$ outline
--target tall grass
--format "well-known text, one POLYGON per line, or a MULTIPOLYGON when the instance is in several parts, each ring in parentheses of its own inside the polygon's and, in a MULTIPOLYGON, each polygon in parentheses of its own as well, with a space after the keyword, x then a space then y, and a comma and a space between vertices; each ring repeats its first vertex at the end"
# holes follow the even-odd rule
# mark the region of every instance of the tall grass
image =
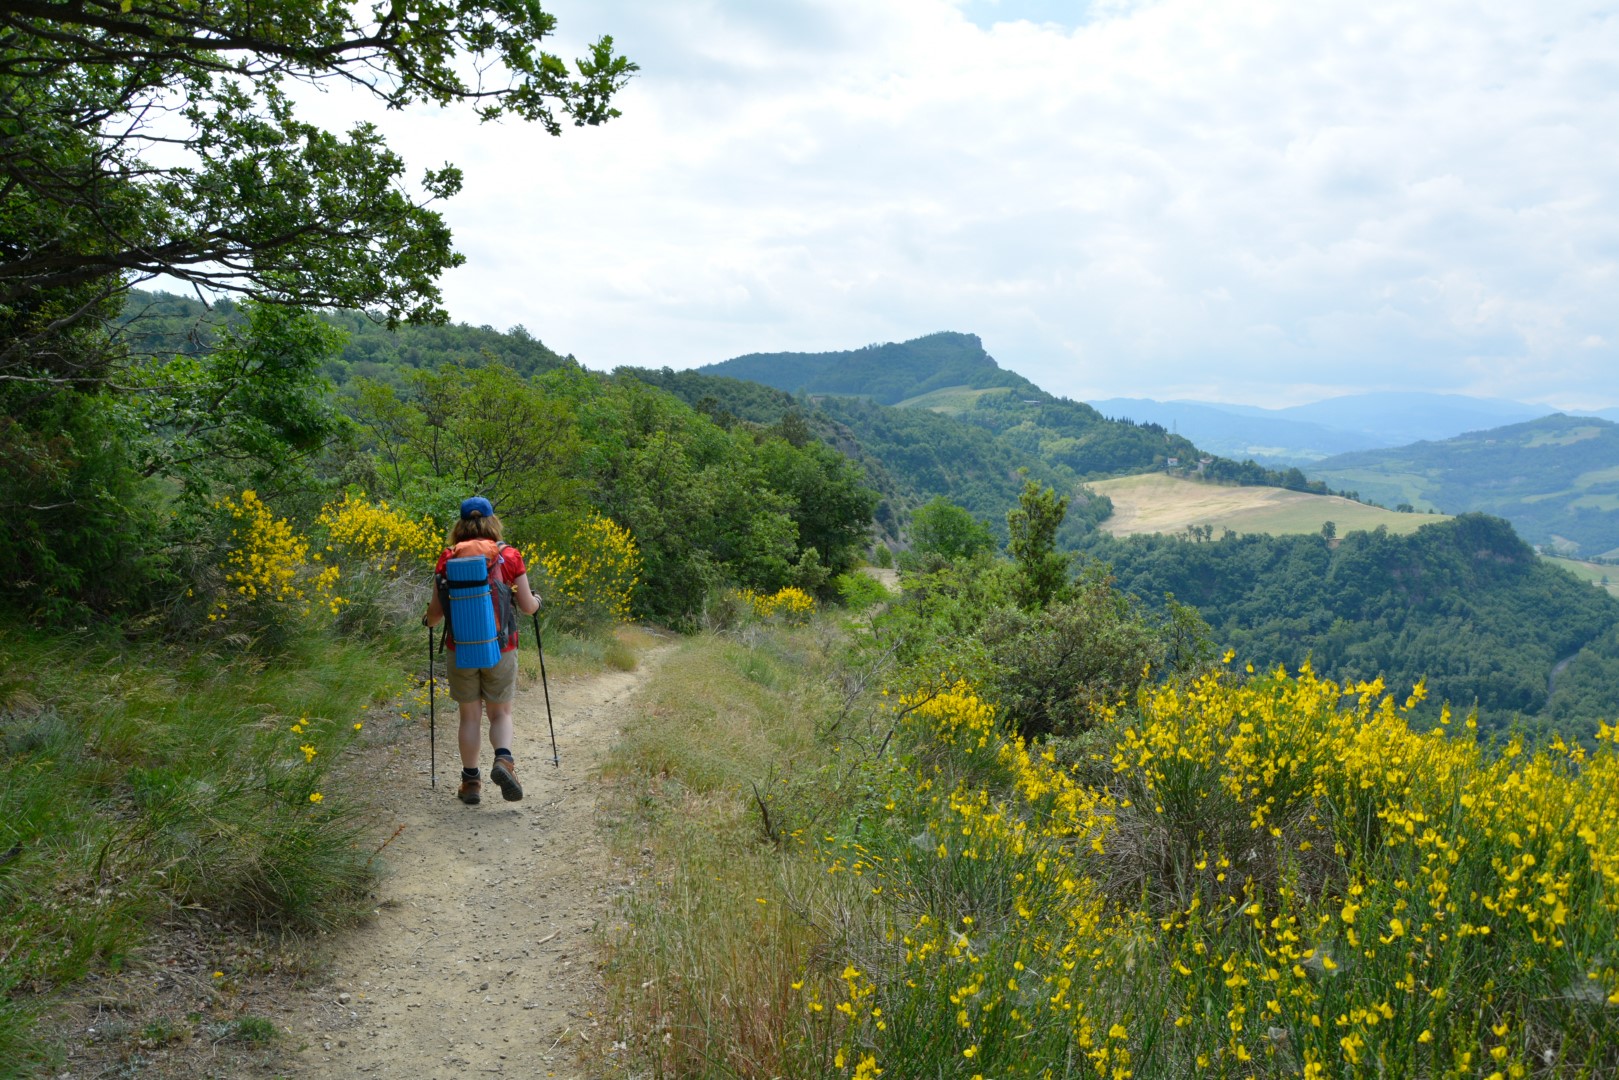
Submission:
POLYGON ((621 1025, 637 1063, 659 1077, 811 1075, 830 1065, 833 1047, 809 1037, 812 1020, 801 1015, 802 973, 825 955, 828 939, 823 913, 844 903, 845 884, 802 855, 810 831, 837 823, 860 787, 841 770, 837 742, 819 738, 813 718, 828 714, 833 703, 826 678, 835 659, 824 636, 812 630, 751 626, 741 635, 693 637, 662 664, 642 695, 641 715, 626 731, 606 771, 616 782, 616 835, 624 855, 647 868, 647 884, 624 900, 624 930, 611 949, 610 980, 621 1025))
POLYGON ((83 634, 63 636, 10 628, 0 634, 0 853, 0 980, 9 1002, 0 1012, 0 1076, 23 1075, 50 1055, 33 1040, 30 1011, 93 970, 119 970, 145 939, 153 917, 181 906, 199 908, 248 928, 308 930, 336 925, 355 912, 370 879, 364 795, 334 786, 332 767, 354 747, 365 710, 399 690, 404 680, 397 665, 376 663, 377 646, 346 645, 327 635, 314 635, 275 660, 163 651, 83 634))

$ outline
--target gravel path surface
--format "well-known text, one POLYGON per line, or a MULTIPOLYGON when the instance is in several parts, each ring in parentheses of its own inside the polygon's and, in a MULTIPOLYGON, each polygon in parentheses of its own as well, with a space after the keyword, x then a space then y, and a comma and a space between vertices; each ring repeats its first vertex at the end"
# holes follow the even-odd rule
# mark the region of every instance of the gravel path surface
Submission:
POLYGON ((428 788, 426 745, 400 748, 399 757, 380 762, 379 782, 389 785, 378 801, 406 828, 386 850, 390 869, 378 889, 378 913, 340 948, 325 985, 310 992, 308 1009, 293 1026, 303 1045, 289 1048, 280 1067, 290 1075, 319 1078, 586 1077, 603 1076, 609 1029, 603 1025, 597 942, 615 890, 627 884, 627 872, 615 866, 597 817, 598 767, 617 738, 637 687, 667 651, 643 653, 637 672, 614 672, 552 688, 551 699, 562 766, 553 768, 541 687, 520 691, 515 710, 517 766, 525 797, 508 803, 488 780, 488 747, 481 763, 486 780, 481 805, 466 807, 455 799, 458 777, 453 710, 440 709, 437 789, 428 788))

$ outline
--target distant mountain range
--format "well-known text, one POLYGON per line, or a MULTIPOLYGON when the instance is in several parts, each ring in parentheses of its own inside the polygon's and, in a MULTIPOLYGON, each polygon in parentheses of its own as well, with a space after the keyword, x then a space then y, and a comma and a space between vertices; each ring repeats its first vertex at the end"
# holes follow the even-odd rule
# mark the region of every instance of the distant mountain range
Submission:
POLYGON ((1420 511, 1430 507, 1452 514, 1478 510, 1508 519, 1525 539, 1555 553, 1619 559, 1619 425, 1600 418, 1556 414, 1524 422, 1406 446, 1344 454, 1322 460, 1308 470, 1311 476, 1393 507, 1404 503, 1420 511))
MULTIPOLYGON (((1158 423, 1192 440, 1205 450, 1239 460, 1250 458, 1271 466, 1312 464, 1337 454, 1446 439, 1467 433, 1536 419, 1551 413, 1548 408, 1509 400, 1414 392, 1379 392, 1343 396, 1281 409, 1202 401, 1120 398, 1092 401, 1091 405, 1106 416, 1158 423)), ((1605 419, 1619 420, 1619 408, 1592 413, 1605 419)))
POLYGON ((1042 479, 1082 481, 1179 467, 1205 454, 1219 455, 1203 475, 1300 488, 1298 471, 1238 476, 1232 463, 1251 459, 1272 469, 1299 465, 1312 481, 1389 506, 1456 514, 1479 510, 1511 520, 1527 541, 1552 551, 1591 557, 1619 557, 1619 427, 1619 410, 1604 410, 1591 419, 1545 414, 1545 408, 1515 401, 1448 394, 1389 392, 1354 394, 1282 409, 1205 402, 1115 398, 1087 404, 1060 398, 997 364, 974 334, 940 333, 917 339, 840 352, 752 354, 697 369, 701 376, 741 379, 813 397, 819 410, 848 429, 873 456, 912 478, 913 491, 948 494, 995 521, 1016 485, 1002 473, 1014 462, 1038 463, 1042 479))

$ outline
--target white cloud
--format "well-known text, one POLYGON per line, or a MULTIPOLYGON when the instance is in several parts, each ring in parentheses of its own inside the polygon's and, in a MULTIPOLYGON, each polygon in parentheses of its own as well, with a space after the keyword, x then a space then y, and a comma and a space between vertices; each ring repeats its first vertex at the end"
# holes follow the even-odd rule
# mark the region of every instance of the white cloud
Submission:
POLYGON ((1274 404, 1329 390, 1412 387, 1593 404, 1619 400, 1619 305, 1613 301, 1619 255, 1618 18, 1594 4, 1080 3, 1045 0, 794 0, 771 3, 558 0, 564 55, 605 31, 645 70, 622 97, 620 121, 552 139, 522 125, 475 126, 461 113, 383 118, 397 146, 422 168, 448 158, 467 168, 467 192, 446 209, 469 264, 444 280, 454 317, 503 327, 517 322, 589 364, 698 364, 756 350, 844 348, 950 328, 979 333, 998 360, 1058 392, 1083 395, 1209 396, 1274 404))

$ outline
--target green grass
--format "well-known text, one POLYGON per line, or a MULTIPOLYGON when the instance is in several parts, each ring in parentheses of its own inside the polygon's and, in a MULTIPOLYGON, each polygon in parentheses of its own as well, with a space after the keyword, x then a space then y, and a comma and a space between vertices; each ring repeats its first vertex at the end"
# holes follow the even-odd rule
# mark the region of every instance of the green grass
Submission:
POLYGON ((829 1071, 831 1048, 808 1037, 797 988, 851 908, 846 880, 833 878, 805 854, 809 835, 841 822, 842 810, 864 790, 861 769, 849 767, 869 745, 870 728, 838 714, 831 685, 837 667, 825 625, 802 628, 745 626, 738 632, 686 638, 643 687, 638 715, 609 763, 620 855, 642 863, 643 883, 622 901, 623 926, 609 950, 608 983, 621 1033, 640 1069, 659 1077, 823 1075, 829 1071))
POLYGON ((1309 477, 1323 481, 1332 489, 1358 492, 1360 496, 1390 506, 1409 503, 1423 512, 1434 507, 1427 495, 1434 483, 1420 472, 1395 471, 1392 467, 1386 470, 1374 468, 1356 468, 1329 470, 1309 469, 1309 477))
POLYGON ((898 402, 895 408, 923 408, 949 415, 954 415, 975 407, 982 397, 1010 394, 1012 389, 1005 387, 975 388, 964 386, 942 388, 898 402))
POLYGON ((1610 566, 1573 559, 1546 555, 1541 556, 1552 564, 1591 584, 1606 588, 1611 595, 1619 596, 1619 566, 1610 566))
POLYGON ((353 728, 367 710, 401 690, 405 680, 399 662, 378 663, 378 646, 348 644, 314 633, 273 661, 233 651, 136 646, 109 635, 51 634, 12 628, 0 634, 0 850, 16 852, 0 869, 0 977, 11 996, 0 1012, 0 1076, 23 1076, 52 1058, 33 1033, 33 1016, 90 972, 119 972, 140 947, 157 917, 184 906, 249 929, 311 931, 339 925, 356 913, 372 876, 365 804, 332 782, 333 769, 362 735, 353 728))
POLYGON ((1584 472, 1574 479, 1574 487, 1578 489, 1585 489, 1601 484, 1614 484, 1619 483, 1619 465, 1584 472))
POLYGON ((1561 432, 1539 432, 1523 444, 1527 449, 1554 445, 1569 445, 1590 439, 1599 438, 1603 430, 1595 426, 1584 426, 1561 432))

